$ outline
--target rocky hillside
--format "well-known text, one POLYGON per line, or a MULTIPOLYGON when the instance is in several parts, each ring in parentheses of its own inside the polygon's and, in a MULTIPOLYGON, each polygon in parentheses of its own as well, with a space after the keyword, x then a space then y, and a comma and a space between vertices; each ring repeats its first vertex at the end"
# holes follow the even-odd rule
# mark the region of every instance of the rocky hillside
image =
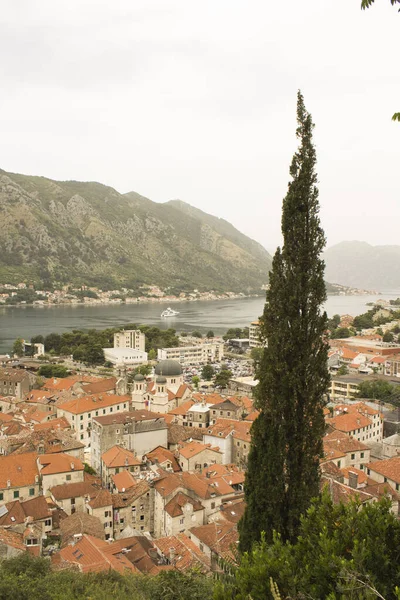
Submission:
POLYGON ((348 241, 337 244, 328 249, 324 254, 326 265, 325 275, 329 281, 339 281, 345 285, 368 289, 400 289, 400 246, 373 246, 365 242, 353 241, 348 241))
POLYGON ((20 175, 0 171, 0 282, 31 281, 35 283, 82 283, 107 288, 122 286, 137 289, 142 283, 170 286, 175 290, 188 289, 249 292, 258 290, 268 279, 271 257, 262 246, 242 234, 226 221, 216 218, 179 201, 158 204, 133 192, 123 195, 112 188, 96 183, 85 183, 73 181, 59 182, 45 178, 20 175))

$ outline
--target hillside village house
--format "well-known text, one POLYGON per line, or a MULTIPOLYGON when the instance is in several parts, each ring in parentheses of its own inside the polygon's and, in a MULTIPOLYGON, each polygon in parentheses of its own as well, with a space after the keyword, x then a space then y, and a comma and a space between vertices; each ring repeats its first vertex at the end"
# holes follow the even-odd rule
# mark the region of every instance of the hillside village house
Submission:
POLYGON ((134 453, 120 446, 116 445, 105 452, 101 457, 101 477, 104 486, 110 489, 112 486, 112 477, 117 474, 123 469, 135 474, 139 475, 142 464, 142 462, 135 457, 134 453))
POLYGON ((26 371, 6 368, 7 369, 0 369, 0 395, 7 396, 13 396, 20 400, 22 400, 28 393, 30 389, 30 379, 29 375, 26 371))
MULTIPOLYGON (((39 455, 37 459, 43 493, 45 496, 50 488, 66 483, 74 483, 83 482, 84 478, 84 465, 78 458, 62 453, 50 454, 39 455)), ((18 455, 21 457, 25 455, 18 455)))
POLYGON ((201 471, 208 466, 216 464, 221 464, 222 460, 222 455, 218 447, 213 447, 209 444, 204 444, 197 441, 193 441, 188 443, 183 444, 179 451, 178 461, 180 466, 183 471, 201 471))
POLYGON ((144 480, 136 480, 135 485, 129 489, 113 495, 113 506, 114 538, 117 539, 130 535, 134 535, 136 531, 153 533, 154 529, 154 488, 150 487, 149 483, 144 480))
POLYGON ((37 463, 37 453, 33 452, 27 454, 0 456, 0 502, 6 503, 16 499, 25 500, 39 495, 40 488, 39 479, 39 469, 37 463))
POLYGON ((86 503, 97 495, 99 488, 87 481, 80 481, 75 483, 64 483, 50 488, 49 491, 50 497, 54 503, 68 515, 72 515, 76 512, 81 513, 86 511, 86 503))
POLYGON ((145 410, 135 410, 135 411, 116 413, 103 416, 95 416, 93 419, 92 436, 91 457, 91 464, 96 471, 100 472, 101 468, 101 456, 108 450, 116 445, 120 446, 132 452, 139 459, 148 452, 158 446, 163 446, 167 447, 168 439, 168 430, 166 422, 162 415, 145 410))
POLYGON ((113 501, 111 493, 107 490, 103 489, 98 492, 96 496, 87 502, 86 507, 88 514, 99 519, 102 525, 104 532, 104 536, 106 540, 113 538, 113 501))
POLYGON ((75 398, 57 406, 57 417, 65 417, 68 421, 75 432, 76 439, 84 443, 86 447, 90 447, 91 441, 92 419, 95 417, 123 412, 130 409, 130 396, 119 396, 111 394, 99 394, 79 398, 75 398))
POLYGON ((229 398, 223 402, 210 406, 210 418, 211 424, 215 424, 215 423, 218 418, 230 419, 239 420, 243 411, 243 407, 233 402, 229 398))
POLYGON ((378 411, 361 402, 351 405, 337 405, 332 413, 325 418, 327 425, 352 437, 360 442, 364 442, 370 444, 381 442, 383 437, 383 415, 378 411))
POLYGON ((324 460, 331 460, 340 468, 354 467, 362 470, 366 464, 370 462, 370 448, 365 444, 341 431, 334 431, 329 433, 323 438, 324 448, 324 460))
POLYGON ((387 483, 395 491, 400 491, 400 455, 389 459, 367 464, 366 467, 367 475, 377 482, 380 483, 387 483))

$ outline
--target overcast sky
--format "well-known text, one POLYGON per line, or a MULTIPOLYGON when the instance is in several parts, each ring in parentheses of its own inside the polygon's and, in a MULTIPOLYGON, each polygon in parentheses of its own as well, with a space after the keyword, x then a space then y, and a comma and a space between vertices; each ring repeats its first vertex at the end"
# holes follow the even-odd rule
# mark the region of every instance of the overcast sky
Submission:
POLYGON ((200 0, 2 0, 0 15, 0 169, 58 179, 95 180, 112 186, 121 192, 136 191, 159 203, 178 198, 228 221, 272 251, 280 241, 281 202, 287 190, 289 164, 296 146, 295 129, 296 92, 300 87, 315 124, 322 223, 330 246, 342 240, 357 239, 376 244, 400 244, 400 123, 391 122, 392 113, 400 110, 400 82, 399 63, 400 15, 388 0, 377 0, 368 11, 360 11, 360 0, 200 0))

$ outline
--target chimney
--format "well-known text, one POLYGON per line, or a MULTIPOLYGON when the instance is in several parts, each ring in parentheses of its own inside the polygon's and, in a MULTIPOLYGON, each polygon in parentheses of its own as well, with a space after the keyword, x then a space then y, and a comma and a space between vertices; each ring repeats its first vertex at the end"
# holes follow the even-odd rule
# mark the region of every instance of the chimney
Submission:
POLYGON ((128 466, 129 462, 129 460, 127 456, 125 459, 125 466, 128 466))
POLYGON ((169 550, 169 560, 172 565, 174 564, 175 560, 175 549, 174 547, 170 547, 169 550))
POLYGON ((350 471, 349 472, 349 487, 356 489, 358 488, 358 474, 354 472, 350 471))
POLYGON ((70 466, 71 466, 71 470, 74 470, 75 468, 75 467, 74 463, 71 463, 70 466))
POLYGON ((9 480, 7 480, 7 486, 8 488, 11 487, 11 481, 9 480))

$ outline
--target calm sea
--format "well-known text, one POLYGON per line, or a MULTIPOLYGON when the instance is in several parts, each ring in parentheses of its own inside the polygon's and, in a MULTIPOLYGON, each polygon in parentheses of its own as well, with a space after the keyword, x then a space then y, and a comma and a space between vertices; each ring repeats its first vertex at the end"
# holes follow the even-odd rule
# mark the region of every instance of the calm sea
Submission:
MULTIPOLYGON (((191 331, 196 329, 202 332, 206 332, 211 329, 217 334, 223 333, 231 327, 244 327, 262 314, 265 298, 259 298, 179 303, 172 305, 174 309, 179 311, 179 316, 162 320, 161 313, 168 305, 164 304, 116 305, 99 305, 93 306, 73 305, 41 307, 0 307, 0 354, 10 351, 14 341, 18 336, 27 339, 39 334, 46 335, 50 333, 93 328, 100 329, 129 324, 150 324, 164 329, 172 327, 179 331, 191 331)), ((393 299, 400 296, 400 290, 384 292, 378 296, 329 296, 325 307, 329 316, 336 314, 348 314, 355 316, 367 310, 367 303, 381 299, 393 299)))

